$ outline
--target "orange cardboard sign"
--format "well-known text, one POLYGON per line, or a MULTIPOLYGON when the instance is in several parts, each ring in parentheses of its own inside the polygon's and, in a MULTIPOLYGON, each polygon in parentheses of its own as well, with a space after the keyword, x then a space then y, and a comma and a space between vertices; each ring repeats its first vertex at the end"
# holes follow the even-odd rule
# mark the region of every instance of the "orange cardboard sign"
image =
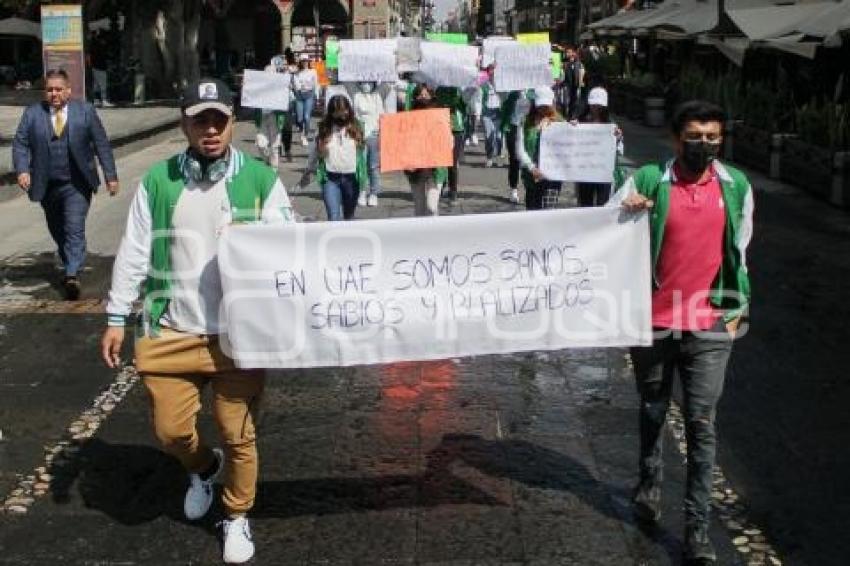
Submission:
POLYGON ((316 71, 319 85, 323 87, 330 85, 330 81, 328 77, 326 65, 324 61, 319 60, 314 63, 314 70, 316 71))
POLYGON ((380 119, 380 144, 381 172, 385 172, 453 166, 453 147, 454 141, 451 130, 448 109, 439 108, 382 115, 380 119))

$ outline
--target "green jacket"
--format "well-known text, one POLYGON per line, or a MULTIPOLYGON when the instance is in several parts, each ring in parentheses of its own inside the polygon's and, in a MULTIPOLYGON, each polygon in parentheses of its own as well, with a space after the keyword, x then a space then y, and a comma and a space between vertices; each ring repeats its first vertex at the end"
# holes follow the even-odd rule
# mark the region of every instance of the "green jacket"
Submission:
MULTIPOLYGON (((713 306, 724 311, 724 320, 728 322, 746 313, 751 299, 751 291, 745 255, 753 233, 753 192, 750 184, 743 172, 715 160, 714 167, 720 181, 726 216, 722 264, 711 288, 710 302, 713 306)), ((653 281, 657 288, 656 268, 664 239, 664 234, 670 201, 670 191, 675 178, 672 168, 674 160, 665 164, 653 163, 640 168, 609 201, 609 205, 618 205, 631 194, 638 193, 655 202, 650 212, 651 250, 653 281)))
MULTIPOLYGON (((147 192, 151 215, 152 233, 159 236, 152 238, 149 275, 145 284, 145 310, 146 320, 153 335, 159 334, 160 320, 167 310, 171 285, 171 257, 173 218, 175 207, 185 186, 181 164, 184 154, 180 154, 154 165, 145 176, 142 183, 147 192)), ((278 179, 277 174, 273 169, 239 151, 233 151, 232 176, 225 182, 234 223, 259 221, 266 200, 278 179)))
POLYGON ((465 117, 467 109, 460 89, 451 87, 439 87, 436 91, 436 98, 440 106, 448 108, 450 111, 451 127, 453 132, 462 132, 466 130, 465 117))

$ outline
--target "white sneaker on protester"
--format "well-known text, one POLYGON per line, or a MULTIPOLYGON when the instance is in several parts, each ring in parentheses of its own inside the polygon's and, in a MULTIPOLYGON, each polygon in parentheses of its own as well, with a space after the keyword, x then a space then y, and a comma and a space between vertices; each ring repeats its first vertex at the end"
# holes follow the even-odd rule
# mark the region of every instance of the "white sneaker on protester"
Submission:
POLYGON ((307 145, 308 147, 308 141, 306 136, 302 134, 301 137, 301 145, 306 147, 307 145))
POLYGON ((471 142, 469 138, 467 138, 464 143, 465 146, 469 147, 471 144, 471 142))
POLYGON ((492 168, 494 164, 493 159, 488 158, 485 160, 484 167, 487 168, 492 168))
POLYGON ((378 197, 376 194, 372 194, 368 196, 368 198, 367 203, 369 207, 377 207, 378 205, 378 197))
POLYGON ((515 204, 519 204, 519 200, 518 189, 511 189, 510 192, 510 199, 511 203, 515 204))
POLYGON ((217 467, 214 473, 206 480, 201 479, 200 474, 190 474, 190 485, 187 491, 184 502, 184 513, 187 519, 192 520, 196 520, 201 518, 206 515, 210 508, 213 498, 213 486, 216 479, 224 467, 224 457, 221 449, 214 449, 213 451, 217 467))
POLYGON ((228 564, 238 564, 246 562, 253 557, 255 550, 248 519, 244 517, 222 520, 223 540, 223 561, 228 564))
POLYGON ((367 196, 366 192, 362 191, 359 193, 358 200, 358 206, 362 207, 367 206, 367 196))
POLYGON ((474 145, 477 146, 479 145, 479 139, 477 135, 478 134, 473 134, 471 137, 473 146, 474 145))

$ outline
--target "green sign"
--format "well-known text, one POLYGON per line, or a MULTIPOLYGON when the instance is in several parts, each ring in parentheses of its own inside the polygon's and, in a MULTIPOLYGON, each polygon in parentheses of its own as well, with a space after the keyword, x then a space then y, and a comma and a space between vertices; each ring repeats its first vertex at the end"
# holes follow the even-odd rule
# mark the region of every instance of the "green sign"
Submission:
POLYGON ((326 42, 325 56, 326 67, 329 69, 337 69, 339 65, 339 43, 335 40, 328 39, 326 42))
POLYGON ((561 78, 563 60, 562 59, 562 53, 558 52, 553 52, 551 55, 551 67, 553 79, 557 80, 561 78))
POLYGON ((461 33, 438 33, 430 32, 426 34, 426 39, 429 41, 463 45, 468 45, 468 38, 467 34, 461 33))

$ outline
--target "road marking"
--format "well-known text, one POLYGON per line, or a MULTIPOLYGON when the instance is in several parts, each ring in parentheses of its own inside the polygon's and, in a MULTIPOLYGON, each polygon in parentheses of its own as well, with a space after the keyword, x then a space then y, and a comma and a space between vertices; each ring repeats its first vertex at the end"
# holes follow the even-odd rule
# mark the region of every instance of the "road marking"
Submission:
POLYGON ((82 412, 68 427, 60 440, 52 445, 46 446, 42 463, 28 475, 19 474, 17 484, 0 506, 0 513, 11 514, 26 514, 36 500, 49 492, 54 482, 62 480, 63 475, 74 469, 76 459, 81 449, 89 439, 93 437, 101 426, 139 380, 139 376, 133 366, 125 366, 116 376, 115 380, 96 397, 90 408, 82 412))

